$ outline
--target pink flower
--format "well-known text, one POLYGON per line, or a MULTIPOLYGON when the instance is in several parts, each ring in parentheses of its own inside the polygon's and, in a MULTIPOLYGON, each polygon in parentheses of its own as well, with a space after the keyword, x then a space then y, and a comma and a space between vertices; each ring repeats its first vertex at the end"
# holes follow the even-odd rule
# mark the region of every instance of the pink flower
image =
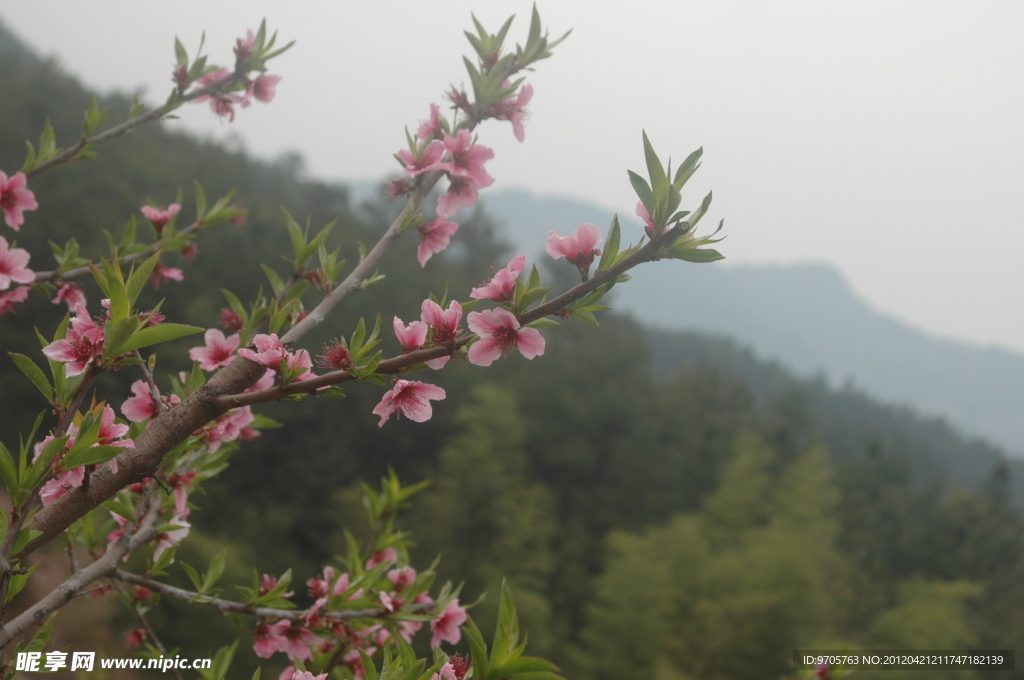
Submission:
POLYGON ((468 619, 465 609, 460 606, 457 598, 448 603, 445 609, 438 618, 429 622, 433 632, 431 647, 437 647, 443 639, 452 644, 457 644, 461 638, 461 631, 459 627, 468 619))
POLYGON ((238 67, 242 67, 251 55, 255 40, 255 34, 253 30, 249 29, 245 38, 240 38, 236 40, 236 46, 233 48, 236 56, 236 70, 243 70, 238 67))
POLYGON ((290 382, 296 382, 308 379, 314 376, 311 369, 312 365, 311 357, 308 351, 304 349, 300 349, 293 353, 286 353, 285 360, 286 367, 290 375, 290 382))
POLYGON ((162 234, 164 228, 174 217, 180 210, 180 204, 174 203, 163 209, 147 205, 140 209, 144 216, 150 221, 158 235, 162 234))
POLYGON ((4 172, 0 171, 0 208, 4 213, 6 223, 17 232, 24 220, 23 211, 37 209, 38 205, 33 192, 26 188, 27 178, 21 171, 9 178, 4 172))
POLYGON ((85 467, 78 467, 71 470, 58 472, 56 476, 45 483, 41 488, 39 492, 41 501, 44 506, 48 506, 67 493, 71 488, 80 487, 84 481, 85 467))
POLYGON ((294 671, 289 680, 326 680, 328 676, 327 672, 314 676, 310 671, 294 671))
POLYGON ((440 400, 446 398, 446 392, 442 388, 417 381, 397 380, 392 390, 387 391, 378 406, 374 408, 373 413, 382 417, 378 427, 382 427, 391 414, 397 412, 416 422, 424 422, 432 417, 432 408, 429 400, 440 400))
POLYGON ((220 311, 220 322, 223 327, 228 330, 241 330, 243 325, 241 319, 237 313, 230 309, 222 308, 220 311))
POLYGON ((578 226, 571 236, 563 237, 556 231, 550 231, 546 244, 546 252, 556 260, 564 256, 568 262, 575 265, 583 275, 587 274, 595 256, 602 253, 596 247, 603 239, 598 228, 594 224, 585 223, 578 226))
POLYGON ((651 217, 648 212, 642 201, 638 201, 635 213, 645 222, 645 231, 649 237, 653 238, 654 235, 659 231, 652 221, 651 217))
POLYGON ((67 364, 66 369, 67 378, 73 377, 83 373, 87 365, 94 362, 102 357, 104 334, 103 326, 90 318, 84 306, 78 306, 75 311, 64 339, 58 340, 43 348, 43 352, 49 359, 67 364))
MULTIPOLYGON (((191 100, 194 104, 209 101, 211 108, 216 115, 229 118, 229 122, 233 122, 235 114, 234 105, 244 103, 244 98, 235 94, 221 93, 219 94, 205 94, 191 100)), ((197 79, 199 87, 204 87, 228 77, 230 73, 225 67, 197 79)))
POLYGON ((259 101, 266 103, 271 102, 276 94, 276 86, 282 77, 277 75, 270 75, 264 74, 257 77, 251 86, 249 92, 259 101))
POLYGON ((204 333, 205 347, 197 347, 189 350, 189 355, 194 361, 198 361, 201 369, 205 371, 211 371, 229 364, 240 342, 240 335, 236 334, 226 337, 219 329, 209 329, 204 333))
POLYGON ((533 86, 527 83, 520 90, 518 96, 514 99, 508 99, 497 103, 495 117, 501 120, 508 120, 512 124, 514 133, 518 141, 523 142, 525 137, 523 122, 529 115, 525 108, 533 96, 533 86))
POLYGON ((23 302, 27 299, 31 286, 20 286, 10 291, 0 293, 0 316, 12 312, 16 304, 23 302))
POLYGON ((397 315, 393 321, 393 326, 396 337, 403 346, 403 353, 411 352, 421 347, 425 343, 428 329, 427 325, 421 321, 416 321, 410 322, 407 327, 397 315))
POLYGON ((409 566, 405 566, 399 569, 393 569, 387 572, 388 579, 394 584, 396 593, 400 592, 406 587, 414 582, 417 575, 415 569, 409 566))
POLYGON ((258 334, 252 339, 257 351, 246 348, 238 350, 239 355, 250 360, 277 370, 281 359, 287 355, 288 351, 275 334, 258 334))
POLYGON ((454 669, 451 663, 445 663, 440 670, 440 672, 432 675, 430 680, 457 680, 454 669))
MULTIPOLYGON (((133 422, 142 422, 156 416, 158 412, 147 384, 142 380, 137 380, 131 386, 131 391, 135 396, 125 400, 121 407, 122 412, 127 420, 133 422)), ((168 404, 175 404, 180 403, 180 399, 176 394, 169 397, 163 397, 163 401, 168 404)))
POLYGON ((270 626, 265 623, 259 623, 253 633, 254 642, 253 647, 255 654, 262 658, 270 658, 275 652, 280 651, 287 645, 287 641, 280 632, 281 627, 279 624, 283 623, 285 627, 289 624, 285 621, 270 626))
POLYGON ((125 634, 126 641, 125 642, 126 648, 133 649, 142 645, 147 635, 146 629, 136 629, 126 632, 125 634))
MULTIPOLYGON (((422 318, 431 331, 433 344, 447 346, 453 342, 458 334, 458 329, 463 313, 461 305, 458 301, 450 302, 447 310, 443 310, 439 305, 431 300, 427 299, 422 303, 421 310, 422 318)), ((444 366, 451 357, 443 356, 426 362, 429 367, 436 370, 444 366)))
MULTIPOLYGON (((129 427, 126 425, 116 423, 114 410, 109 405, 105 405, 101 417, 101 424, 98 433, 96 442, 93 446, 104 445, 110 445, 124 447, 134 446, 133 440, 129 439, 120 439, 128 433, 129 427)), ((68 430, 69 434, 73 433, 77 435, 77 427, 73 425, 68 430)), ((116 464, 114 468, 116 472, 116 464)))
POLYGON ((222 443, 234 441, 240 438, 251 438, 259 434, 252 434, 247 437, 247 432, 258 433, 258 431, 250 431, 246 428, 254 419, 250 406, 244 406, 227 412, 200 430, 195 434, 205 434, 209 452, 217 451, 222 443))
POLYGON ((157 534, 158 543, 153 556, 153 561, 158 561, 164 552, 172 546, 176 546, 188 535, 191 525, 180 515, 173 516, 170 522, 175 528, 164 531, 157 534))
POLYGON ((444 134, 442 126, 440 122, 440 110, 438 104, 430 103, 430 109, 431 113, 429 119, 421 124, 417 133, 417 137, 422 140, 442 139, 444 134))
POLYGON ((0 291, 8 289, 12 282, 25 284, 32 283, 35 279, 35 274, 30 270, 26 266, 30 258, 28 251, 20 248, 9 248, 8 242, 4 237, 0 237, 0 291))
POLYGON ((496 272, 489 282, 471 291, 470 297, 474 299, 489 299, 500 302, 511 301, 514 297, 515 286, 519 276, 525 268, 525 255, 521 255, 512 259, 506 267, 496 272))
POLYGON ((484 162, 495 157, 492 149, 479 145, 472 145, 472 136, 468 130, 463 129, 458 131, 456 137, 445 135, 443 142, 445 149, 450 153, 450 161, 438 165, 439 169, 447 170, 453 176, 461 176, 468 177, 476 188, 485 188, 493 184, 494 180, 484 169, 484 162))
POLYGON ((150 281, 156 289, 165 282, 171 280, 181 282, 183 279, 183 273, 181 269, 166 267, 158 260, 150 276, 150 281))
POLYGON ((124 401, 121 407, 122 412, 127 419, 132 422, 142 422, 151 418, 157 414, 156 405, 150 393, 148 385, 142 380, 137 380, 131 386, 131 391, 135 396, 124 401))
POLYGON ((54 304, 65 303, 71 311, 79 305, 85 306, 87 302, 84 293, 78 283, 66 282, 60 285, 56 295, 51 301, 54 304))
POLYGON ((421 238, 417 253, 417 257, 422 268, 433 254, 443 251, 449 245, 451 236, 458 230, 459 225, 439 217, 432 222, 419 226, 418 230, 421 238))
POLYGON ((545 342, 538 330, 531 328, 521 328, 518 320, 515 315, 503 308, 498 308, 481 312, 471 312, 468 317, 468 324, 471 330, 479 335, 481 339, 476 342, 470 347, 468 356, 469 362, 479 366, 487 366, 500 357, 510 348, 515 347, 527 360, 543 354, 545 347, 545 342))
POLYGON ((325 641, 298 623, 290 623, 285 619, 272 626, 277 628, 284 642, 279 644, 279 651, 285 652, 291 660, 297 659, 308 660, 312 658, 310 647, 321 644, 325 641))
POLYGON ((366 562, 365 567, 368 570, 373 568, 381 564, 392 563, 397 561, 398 555, 397 550, 391 547, 381 550, 376 550, 366 562))
POLYGON ((431 142, 424 147, 420 146, 415 153, 407 149, 403 149, 397 152, 400 159, 405 162, 405 169, 408 174, 413 177, 432 170, 443 169, 441 160, 446 150, 443 142, 436 140, 431 142))
POLYGON ((449 176, 449 188, 447 192, 438 197, 436 208, 438 219, 446 220, 455 214, 460 207, 471 207, 477 203, 479 196, 478 189, 470 177, 460 176, 449 176))
POLYGON ((318 365, 324 368, 330 368, 338 370, 346 370, 354 367, 349 350, 343 345, 341 339, 333 341, 324 347, 324 353, 318 357, 318 365))

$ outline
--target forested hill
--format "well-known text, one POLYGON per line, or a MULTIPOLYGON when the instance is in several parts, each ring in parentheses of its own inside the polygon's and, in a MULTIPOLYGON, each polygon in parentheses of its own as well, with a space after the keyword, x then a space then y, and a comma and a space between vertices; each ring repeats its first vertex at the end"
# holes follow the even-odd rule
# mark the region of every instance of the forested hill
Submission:
MULTIPOLYGON (((838 648, 848 644, 888 648, 1008 649, 1024 638, 1024 523, 1011 507, 1011 472, 998 450, 963 439, 945 424, 873 402, 863 395, 795 377, 722 339, 702 334, 651 332, 626 315, 604 314, 599 329, 575 322, 544 330, 548 350, 532 362, 510 355, 486 370, 456 361, 428 377, 449 392, 426 424, 394 419, 381 428, 372 412, 383 390, 367 382, 351 386, 343 401, 318 399, 270 405, 261 410, 286 424, 244 445, 227 471, 194 498, 195 553, 231 549, 224 589, 251 572, 280 573, 290 565, 301 584, 342 550, 344 528, 359 532, 354 486, 394 468, 405 482, 434 479, 402 524, 415 536, 417 565, 442 555, 440 578, 465 582, 465 602, 487 589, 493 595, 472 612, 485 628, 493 624, 496 586, 508 575, 533 649, 553 656, 568 677, 595 680, 628 677, 731 679, 782 677, 792 648, 838 648)), ((186 280, 144 293, 143 305, 160 302, 169 320, 209 327, 217 324, 223 287, 246 299, 267 283, 257 263, 279 266, 287 245, 281 208, 318 226, 337 220, 332 236, 352 262, 357 240, 369 244, 396 208, 377 200, 354 206, 345 187, 302 180, 296 160, 257 164, 240 153, 150 126, 99 148, 97 159, 43 174, 31 181, 40 205, 16 237, 36 254, 32 267, 48 268, 46 239, 78 238, 85 258, 99 255, 103 228, 117 236, 147 198, 164 205, 183 187, 186 219, 196 178, 211 198, 237 187, 233 201, 250 209, 248 223, 201 234, 197 261, 184 267, 186 280)), ((323 339, 350 331, 358 316, 415 319, 427 291, 463 298, 510 255, 491 219, 478 210, 466 216, 453 247, 421 269, 415 262, 415 242, 401 238, 382 264, 386 279, 358 296, 307 345, 315 356, 323 339)), ((12 57, 0 30, 0 169, 11 172, 22 165, 25 139, 37 139, 48 116, 62 145, 75 140, 89 95, 48 62, 12 57)), ((11 449, 46 405, 10 361, 0 360, 0 437, 11 449)), ((0 320, 0 348, 40 357, 32 327, 49 332, 64 311, 37 297, 0 320)), ((238 630, 215 614, 184 627, 165 617, 166 641, 196 656, 238 630)), ((170 376, 187 366, 188 340, 161 349, 156 382, 167 390, 170 376)), ((124 97, 107 97, 113 124, 128 110, 124 97)), ((258 662, 244 643, 237 657, 242 665, 258 662)), ((384 333, 384 352, 401 351, 391 334, 384 333)), ((100 295, 87 290, 94 309, 100 295)))

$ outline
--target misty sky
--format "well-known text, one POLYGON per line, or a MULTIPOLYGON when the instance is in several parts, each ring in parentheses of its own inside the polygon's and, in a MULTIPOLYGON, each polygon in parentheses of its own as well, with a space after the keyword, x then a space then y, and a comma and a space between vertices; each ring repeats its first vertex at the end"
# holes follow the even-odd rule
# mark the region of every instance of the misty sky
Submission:
MULTIPOLYGON (((728 237, 720 248, 732 262, 826 261, 838 267, 862 296, 878 307, 935 334, 1024 351, 1024 282, 1018 262, 1024 252, 1024 3, 1013 1, 758 2, 630 2, 611 12, 596 12, 593 1, 547 0, 537 5, 553 36, 572 28, 573 35, 527 79, 536 87, 524 144, 516 142, 508 123, 488 122, 479 136, 497 155, 487 167, 500 186, 571 195, 631 213, 636 202, 625 169, 644 170, 640 131, 645 128, 660 155, 678 160, 703 145, 705 163, 684 194, 684 206, 696 205, 710 187, 716 198, 706 225, 725 217, 728 237)), ((217 1, 156 2, 93 1, 0 3, 0 20, 42 55, 55 55, 67 71, 98 90, 142 90, 149 103, 159 103, 169 91, 175 34, 193 54, 204 29, 211 62, 231 63, 234 40, 265 17, 282 39, 298 41, 270 70, 283 76, 275 102, 246 108, 230 126, 200 105, 186 107, 170 124, 238 143, 258 156, 272 158, 292 149, 305 157, 308 175, 330 180, 376 179, 398 168, 391 155, 404 145, 404 126, 415 127, 450 84, 466 82, 460 57, 470 49, 461 31, 471 26, 471 10, 493 31, 513 12, 512 41, 525 39, 531 3, 392 0, 386 3, 217 1)))

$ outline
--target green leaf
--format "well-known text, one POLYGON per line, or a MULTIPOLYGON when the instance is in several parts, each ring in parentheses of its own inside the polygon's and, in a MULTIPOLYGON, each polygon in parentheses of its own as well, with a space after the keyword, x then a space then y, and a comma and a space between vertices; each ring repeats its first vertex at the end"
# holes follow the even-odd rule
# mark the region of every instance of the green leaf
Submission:
POLYGON ((645 131, 643 131, 643 139, 645 158, 654 198, 655 206, 660 208, 665 201, 668 185, 668 179, 664 168, 661 162, 650 143, 645 131))
POLYGON ((689 155, 679 167, 676 172, 674 177, 673 184, 676 190, 681 190, 687 181, 696 171, 699 167, 699 162, 703 152, 702 146, 689 155))
POLYGON ((197 180, 194 185, 197 215, 196 218, 197 222, 201 222, 206 215, 207 201, 204 190, 197 180))
POLYGON ((1 441, 0 443, 0 477, 2 479, 9 496, 13 496, 19 489, 17 468, 15 462, 11 453, 1 441))
POLYGON ((124 451, 124 447, 109 445, 103 445, 80 447, 76 443, 61 462, 60 469, 69 470, 86 465, 96 465, 105 463, 124 451))
POLYGON ((177 36, 176 35, 174 47, 177 65, 187 66, 188 62, 188 55, 185 48, 177 36))
POLYGON ((213 557, 211 561, 210 566, 205 576, 202 591, 208 591, 218 581, 223 574, 226 562, 226 550, 222 550, 213 557))
POLYGON ((463 627, 463 632, 470 649, 472 664, 474 671, 474 676, 478 675, 483 678, 488 677, 490 669, 490 664, 487 651, 487 646, 479 629, 471 618, 469 618, 463 627))
POLYGON ((30 358, 24 355, 12 352, 8 352, 8 354, 17 366, 39 390, 49 403, 53 401, 53 388, 43 372, 30 358))
POLYGON ((56 148, 54 131, 51 123, 48 118, 45 123, 43 132, 40 139, 38 155, 38 159, 42 161, 47 159, 56 153, 56 148))
POLYGON ((627 170, 630 181, 640 200, 643 204, 649 215, 654 216, 656 205, 654 195, 650 187, 645 179, 631 170, 627 170))
POLYGON ((27 470, 23 470, 23 480, 19 487, 26 489, 35 489, 48 473, 52 462, 59 452, 64 451, 69 436, 65 435, 52 440, 44 447, 42 452, 31 465, 27 470))
POLYGON ((139 329, 140 323, 137 317, 133 316, 116 321, 107 321, 104 328, 105 340, 103 350, 104 359, 109 361, 125 353, 123 347, 139 329))
POLYGON ((558 321, 545 317, 544 317, 526 324, 526 327, 533 328, 543 328, 552 327, 560 325, 558 321))
POLYGON ((185 562, 181 562, 180 565, 187 575, 195 587, 197 591, 202 591, 201 582, 197 571, 185 562))
POLYGON ((141 329, 130 338, 121 348, 122 354, 145 347, 204 332, 203 328, 183 324, 166 323, 141 329))
POLYGON ((122 517, 130 522, 135 522, 134 511, 122 502, 117 500, 109 500, 102 503, 101 506, 112 513, 122 517))
POLYGON ((515 606, 507 582, 503 580, 502 589, 497 622, 491 650, 491 662, 497 665, 504 663, 508 656, 517 647, 519 636, 518 619, 515 606))
POLYGON ((697 263, 707 263, 725 259, 716 249, 678 248, 671 246, 663 252, 662 257, 687 261, 697 263))
POLYGON ((138 266, 134 270, 130 275, 126 287, 126 293, 129 307, 133 306, 160 259, 160 253, 158 252, 138 266))
POLYGON ((515 675, 520 677, 524 674, 542 672, 557 672, 559 668, 547 660, 537 657, 526 657, 524 656, 510 661, 494 669, 493 675, 503 678, 515 675))
POLYGON ((261 267, 269 280, 276 296, 280 295, 284 288, 284 283, 278 274, 271 268, 267 265, 261 263, 261 267))
POLYGON ((615 258, 618 253, 620 244, 620 228, 617 214, 614 214, 612 221, 597 270, 599 272, 604 270, 611 266, 615 262, 615 258))

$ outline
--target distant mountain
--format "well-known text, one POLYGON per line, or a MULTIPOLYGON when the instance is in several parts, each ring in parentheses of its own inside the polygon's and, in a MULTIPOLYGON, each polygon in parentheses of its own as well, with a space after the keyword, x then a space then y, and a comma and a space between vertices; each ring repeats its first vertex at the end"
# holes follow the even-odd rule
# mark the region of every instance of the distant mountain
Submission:
MULTIPOLYGON (((674 261, 649 266, 635 279, 615 290, 614 307, 631 310, 645 324, 666 329, 694 329, 727 335, 752 348, 761 357, 777 360, 803 376, 822 375, 835 384, 851 384, 887 401, 909 405, 922 412, 945 417, 969 435, 985 437, 1018 457, 1024 453, 1024 356, 996 348, 982 348, 930 335, 875 309, 856 296, 842 276, 828 265, 811 263, 792 265, 683 265, 674 261)), ((585 201, 557 196, 539 196, 523 190, 499 190, 486 193, 482 200, 486 210, 505 224, 504 234, 520 252, 537 255, 549 230, 565 231, 582 222, 592 222, 606 230, 613 211, 585 201)), ((619 215, 625 233, 641 234, 638 220, 631 213, 619 215)))

